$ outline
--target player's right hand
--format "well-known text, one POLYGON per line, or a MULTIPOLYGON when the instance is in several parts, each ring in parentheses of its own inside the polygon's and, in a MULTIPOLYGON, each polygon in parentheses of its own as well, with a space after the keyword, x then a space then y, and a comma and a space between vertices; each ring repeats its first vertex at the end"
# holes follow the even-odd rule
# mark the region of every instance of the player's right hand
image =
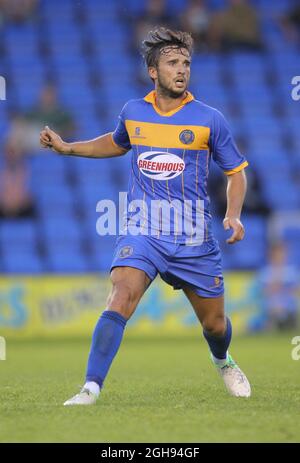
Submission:
POLYGON ((65 153, 66 149, 66 144, 58 134, 52 130, 47 126, 45 126, 45 127, 40 133, 40 143, 42 147, 47 148, 53 149, 55 151, 59 153, 65 153))

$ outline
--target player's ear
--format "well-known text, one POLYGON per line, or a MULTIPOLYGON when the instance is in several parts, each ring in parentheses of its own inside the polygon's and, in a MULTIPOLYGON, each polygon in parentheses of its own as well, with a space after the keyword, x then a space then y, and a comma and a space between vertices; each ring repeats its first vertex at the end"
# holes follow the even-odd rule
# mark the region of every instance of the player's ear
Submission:
POLYGON ((152 66, 148 68, 148 72, 151 79, 155 80, 157 77, 157 69, 154 67, 152 66))

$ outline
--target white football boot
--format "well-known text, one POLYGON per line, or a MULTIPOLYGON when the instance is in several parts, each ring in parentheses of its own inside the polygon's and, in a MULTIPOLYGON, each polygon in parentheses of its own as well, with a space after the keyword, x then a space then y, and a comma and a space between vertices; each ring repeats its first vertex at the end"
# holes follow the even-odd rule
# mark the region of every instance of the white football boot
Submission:
POLYGON ((251 393, 251 387, 248 380, 246 376, 238 366, 229 354, 228 355, 227 360, 225 365, 221 367, 214 363, 216 367, 223 379, 226 387, 228 391, 232 396, 239 397, 250 397, 251 393))
POLYGON ((65 406, 82 405, 91 405, 95 404, 98 397, 96 394, 92 393, 89 389, 85 388, 81 388, 83 389, 77 394, 62 404, 65 406))

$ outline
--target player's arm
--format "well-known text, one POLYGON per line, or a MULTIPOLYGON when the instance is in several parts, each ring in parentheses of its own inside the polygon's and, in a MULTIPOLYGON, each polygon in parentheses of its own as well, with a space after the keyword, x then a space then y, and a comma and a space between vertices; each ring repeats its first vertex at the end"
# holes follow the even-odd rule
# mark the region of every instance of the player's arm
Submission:
POLYGON ((93 158, 104 158, 124 155, 128 150, 117 145, 113 140, 112 133, 108 133, 91 140, 79 142, 69 143, 63 141, 61 137, 47 126, 40 132, 40 142, 43 147, 50 148, 58 153, 65 155, 69 155, 93 158))
POLYGON ((240 171, 227 176, 228 181, 227 184, 227 208, 225 217, 223 221, 224 229, 226 230, 233 229, 233 232, 230 238, 225 241, 229 244, 232 244, 243 239, 245 232, 244 227, 240 220, 241 213, 244 200, 247 188, 247 182, 246 175, 244 169, 240 170, 240 171))
POLYGON ((244 228, 240 220, 241 211, 245 196, 247 187, 247 182, 244 170, 248 163, 244 156, 240 153, 234 139, 227 121, 219 111, 215 110, 213 114, 210 138, 210 147, 212 152, 212 156, 214 160, 227 176, 228 180, 227 189, 227 211, 223 223, 225 230, 234 229, 230 238, 225 241, 229 244, 232 244, 243 239, 245 232, 244 228))

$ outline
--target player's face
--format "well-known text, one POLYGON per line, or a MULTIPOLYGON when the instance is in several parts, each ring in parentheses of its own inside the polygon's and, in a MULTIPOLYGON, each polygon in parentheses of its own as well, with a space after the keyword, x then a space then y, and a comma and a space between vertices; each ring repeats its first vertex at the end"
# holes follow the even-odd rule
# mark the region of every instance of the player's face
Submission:
POLYGON ((188 86, 190 77, 190 70, 191 60, 189 52, 185 48, 167 47, 162 50, 157 67, 150 68, 149 71, 150 77, 155 79, 156 89, 167 96, 173 98, 177 98, 183 95, 188 86))

